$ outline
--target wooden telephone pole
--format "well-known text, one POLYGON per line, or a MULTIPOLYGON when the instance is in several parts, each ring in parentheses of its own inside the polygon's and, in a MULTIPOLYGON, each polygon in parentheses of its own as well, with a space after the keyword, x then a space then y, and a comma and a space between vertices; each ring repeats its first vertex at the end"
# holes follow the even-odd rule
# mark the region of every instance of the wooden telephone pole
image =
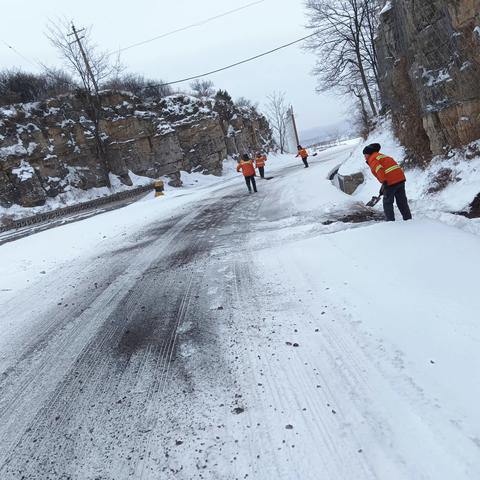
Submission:
POLYGON ((97 150, 97 156, 104 159, 106 172, 107 183, 110 188, 110 182, 108 178, 110 167, 106 158, 106 152, 104 144, 99 131, 99 119, 101 111, 101 102, 98 85, 97 81, 93 72, 87 55, 81 41, 85 36, 80 37, 79 34, 85 30, 84 28, 77 30, 72 21, 72 33, 68 34, 68 36, 74 36, 75 39, 70 44, 77 43, 79 48, 80 53, 85 65, 86 75, 90 81, 90 83, 84 82, 87 96, 87 101, 90 107, 91 113, 91 118, 95 126, 95 130, 94 134, 97 150), (94 93, 94 100, 92 97, 89 84, 93 85, 94 93))
POLYGON ((290 110, 289 111, 291 118, 292 123, 295 135, 296 143, 296 145, 300 145, 300 142, 296 124, 293 108, 293 106, 290 106, 290 110))
POLYGON ((85 30, 84 28, 80 30, 76 29, 72 22, 72 33, 68 34, 68 36, 74 35, 75 39, 73 43, 77 43, 84 62, 87 73, 94 87, 96 97, 99 98, 99 90, 97 82, 90 65, 88 58, 81 42, 84 37, 79 37, 78 34, 85 30))

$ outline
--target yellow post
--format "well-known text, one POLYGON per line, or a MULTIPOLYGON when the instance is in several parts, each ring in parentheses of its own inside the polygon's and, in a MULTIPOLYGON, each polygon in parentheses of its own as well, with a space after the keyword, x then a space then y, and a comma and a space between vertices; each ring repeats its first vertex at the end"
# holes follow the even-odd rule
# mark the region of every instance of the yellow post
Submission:
POLYGON ((161 196, 165 195, 164 194, 163 189, 164 191, 164 185, 163 181, 159 180, 158 180, 154 182, 155 194, 155 198, 161 196))

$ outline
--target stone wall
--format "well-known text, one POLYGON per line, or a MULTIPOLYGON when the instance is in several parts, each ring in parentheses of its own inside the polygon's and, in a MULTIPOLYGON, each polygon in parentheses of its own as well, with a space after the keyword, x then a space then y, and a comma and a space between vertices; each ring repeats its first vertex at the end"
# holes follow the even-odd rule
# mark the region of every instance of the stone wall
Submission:
POLYGON ((102 110, 99 126, 104 152, 99 154, 94 125, 87 114, 80 97, 71 95, 31 104, 21 104, 0 108, 0 205, 6 207, 16 204, 27 207, 43 205, 48 197, 53 197, 74 187, 82 189, 108 186, 111 173, 117 176, 124 184, 132 185, 129 173, 154 178, 169 176, 175 186, 180 184, 180 170, 200 171, 217 175, 221 174, 223 160, 228 156, 268 148, 271 144, 271 133, 265 119, 253 110, 246 111, 229 104, 230 118, 223 118, 216 109, 215 99, 203 101, 184 95, 176 95, 148 102, 127 93, 105 92, 101 94, 102 110))
POLYGON ((480 0, 390 0, 391 8, 385 8, 381 16, 381 23, 377 43, 381 81, 381 94, 385 106, 391 109, 397 136, 406 147, 410 160, 418 164, 426 162, 434 155, 444 154, 448 149, 464 146, 480 137, 480 0))

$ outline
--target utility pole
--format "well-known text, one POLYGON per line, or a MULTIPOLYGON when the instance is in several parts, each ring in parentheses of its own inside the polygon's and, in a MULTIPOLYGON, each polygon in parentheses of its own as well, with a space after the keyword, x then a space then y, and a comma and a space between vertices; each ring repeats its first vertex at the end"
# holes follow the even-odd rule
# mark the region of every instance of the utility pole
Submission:
POLYGON ((102 158, 104 162, 107 186, 111 186, 108 175, 111 169, 109 164, 105 147, 99 131, 100 127, 101 101, 99 91, 98 84, 91 68, 89 60, 81 41, 85 36, 80 37, 78 34, 85 30, 84 28, 77 30, 72 21, 72 33, 67 35, 76 37, 70 44, 77 43, 83 60, 85 64, 86 74, 94 88, 94 99, 92 94, 90 85, 84 81, 85 84, 87 99, 91 111, 90 115, 95 127, 94 134, 98 158, 102 158))
POLYGON ((75 39, 73 43, 77 43, 83 59, 85 64, 86 70, 94 87, 96 97, 99 98, 99 88, 89 62, 89 61, 82 44, 81 41, 84 37, 79 37, 79 33, 86 29, 77 30, 72 22, 72 33, 67 36, 75 35, 75 39))
POLYGON ((290 108, 289 112, 291 116, 292 123, 294 130, 296 142, 296 145, 300 145, 300 142, 297 129, 294 113, 293 108, 293 106, 290 106, 290 108))

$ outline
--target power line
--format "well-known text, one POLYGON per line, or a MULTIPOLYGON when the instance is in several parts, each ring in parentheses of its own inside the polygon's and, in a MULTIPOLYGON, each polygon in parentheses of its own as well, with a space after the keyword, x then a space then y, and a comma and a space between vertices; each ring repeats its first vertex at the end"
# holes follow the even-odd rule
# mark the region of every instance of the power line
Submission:
POLYGON ((237 66, 246 63, 275 52, 301 42, 307 39, 317 35, 322 32, 315 32, 315 33, 308 35, 293 41, 270 50, 254 56, 226 66, 201 74, 166 83, 158 84, 159 87, 171 85, 181 83, 217 73, 237 66))
POLYGON ((27 57, 14 48, 14 47, 3 40, 2 39, 2 43, 4 43, 4 45, 15 53, 23 59, 28 62, 37 67, 37 63, 27 57))
POLYGON ((258 0, 232 10, 230 10, 225 12, 208 18, 183 27, 179 28, 137 43, 127 46, 111 52, 109 52, 109 55, 118 54, 125 51, 154 41, 187 30, 191 28, 198 27, 206 24, 210 22, 224 17, 248 8, 261 3, 263 3, 267 0, 258 0))

